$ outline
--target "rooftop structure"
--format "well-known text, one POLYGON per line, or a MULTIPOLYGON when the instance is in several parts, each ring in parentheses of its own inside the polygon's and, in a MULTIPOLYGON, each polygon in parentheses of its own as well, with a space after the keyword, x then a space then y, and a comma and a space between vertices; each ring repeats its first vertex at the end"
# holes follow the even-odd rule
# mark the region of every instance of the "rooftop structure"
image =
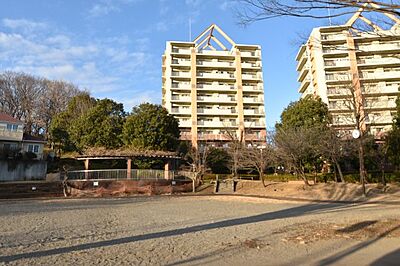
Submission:
POLYGON ((266 131, 265 126, 264 95, 261 56, 261 47, 257 45, 245 45, 237 44, 214 23, 191 42, 168 41, 166 45, 166 49, 162 59, 162 105, 179 120, 181 135, 181 140, 190 140, 195 147, 199 141, 220 142, 229 141, 232 136, 242 141, 249 140, 255 141, 265 140, 266 131))
POLYGON ((392 22, 389 29, 383 29, 364 16, 363 9, 378 8, 374 4, 366 3, 364 7, 357 11, 348 21, 345 25, 314 28, 306 44, 301 47, 296 58, 297 62, 298 80, 300 84, 299 91, 302 97, 309 95, 317 95, 327 104, 333 119, 333 126, 346 133, 356 128, 367 131, 377 136, 391 128, 393 118, 396 113, 396 100, 399 94, 400 80, 400 20, 392 14, 385 13, 384 16, 392 22), (361 30, 355 23, 366 26, 369 30, 361 30), (358 125, 356 115, 360 117, 358 125))

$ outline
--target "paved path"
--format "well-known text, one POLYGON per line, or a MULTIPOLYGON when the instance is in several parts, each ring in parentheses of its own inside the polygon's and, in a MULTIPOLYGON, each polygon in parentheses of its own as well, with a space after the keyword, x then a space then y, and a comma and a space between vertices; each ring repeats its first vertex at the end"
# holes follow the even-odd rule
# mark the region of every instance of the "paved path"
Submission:
POLYGON ((201 265, 365 265, 398 265, 400 258, 400 211, 399 205, 383 204, 291 203, 260 199, 223 196, 209 197, 164 197, 143 197, 112 199, 25 200, 0 202, 0 264, 23 265, 201 265))

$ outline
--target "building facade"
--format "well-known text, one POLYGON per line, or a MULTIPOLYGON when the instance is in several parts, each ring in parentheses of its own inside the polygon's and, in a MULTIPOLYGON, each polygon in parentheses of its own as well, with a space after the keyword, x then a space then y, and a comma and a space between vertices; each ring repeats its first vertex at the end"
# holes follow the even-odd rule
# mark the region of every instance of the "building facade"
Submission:
POLYGON ((234 43, 217 25, 211 25, 192 42, 179 42, 171 41, 167 42, 165 52, 162 59, 162 105, 179 120, 181 135, 181 140, 190 140, 195 147, 199 141, 220 142, 228 141, 233 137, 243 141, 247 140, 256 141, 265 140, 266 132, 264 102, 264 93, 262 73, 261 48, 257 45, 242 45, 234 43))
POLYGON ((399 95, 400 81, 400 20, 392 14, 384 14, 393 22, 390 29, 382 29, 363 16, 363 8, 356 12, 345 25, 315 28, 305 45, 301 46, 296 58, 297 62, 298 80, 300 84, 299 91, 302 97, 309 95, 319 96, 328 106, 332 119, 333 126, 346 133, 356 129, 367 131, 378 137, 384 132, 390 129, 396 112, 396 100, 399 95), (356 22, 368 25, 371 30, 359 30, 354 26, 356 22))
POLYGON ((37 159, 43 159, 43 153, 45 141, 41 138, 27 135, 23 133, 24 122, 23 122, 8 115, 0 112, 0 152, 14 151, 23 153, 30 152, 35 154, 37 159))

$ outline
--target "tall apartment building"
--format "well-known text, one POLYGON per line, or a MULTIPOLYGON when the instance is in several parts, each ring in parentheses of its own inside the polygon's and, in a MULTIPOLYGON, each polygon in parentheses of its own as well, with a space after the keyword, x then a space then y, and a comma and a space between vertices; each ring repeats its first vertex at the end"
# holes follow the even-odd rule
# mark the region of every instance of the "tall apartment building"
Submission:
POLYGON ((265 140, 266 133, 265 126, 264 95, 261 56, 261 48, 257 45, 243 45, 234 43, 218 26, 213 24, 202 33, 192 42, 169 41, 166 45, 166 49, 162 59, 162 105, 179 120, 181 135, 181 139, 192 141, 192 145, 196 146, 198 141, 219 142, 229 141, 233 135, 242 141, 247 140, 265 140))
POLYGON ((297 62, 298 79, 300 83, 299 92, 304 97, 308 95, 317 95, 327 104, 333 119, 333 126, 346 133, 357 128, 355 114, 360 115, 359 128, 377 136, 391 128, 393 117, 396 111, 396 100, 399 95, 400 81, 400 20, 392 14, 385 14, 393 23, 390 29, 383 29, 373 23, 367 18, 363 16, 363 9, 359 9, 345 25, 314 28, 306 44, 301 47, 296 58, 297 62), (370 31, 360 30, 355 26, 363 23, 374 30, 370 31))

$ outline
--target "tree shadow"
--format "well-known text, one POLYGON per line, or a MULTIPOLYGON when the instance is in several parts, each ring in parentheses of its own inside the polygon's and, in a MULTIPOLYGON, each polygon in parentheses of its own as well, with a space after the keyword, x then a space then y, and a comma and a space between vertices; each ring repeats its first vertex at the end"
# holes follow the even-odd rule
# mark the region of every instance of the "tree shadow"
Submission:
POLYGON ((380 266, 382 265, 395 266, 399 265, 400 261, 400 248, 396 250, 383 256, 370 264, 372 266, 380 266))
MULTIPOLYGON (((338 253, 322 260, 320 261, 318 265, 322 266, 331 265, 335 264, 338 261, 362 249, 374 243, 390 234, 392 232, 400 228, 400 226, 396 226, 388 230, 383 233, 372 239, 358 244, 338 253)), ((379 264, 374 264, 377 265, 379 264)))
POLYGON ((373 221, 365 221, 354 224, 342 229, 337 230, 338 232, 345 233, 351 233, 357 231, 374 224, 378 222, 375 220, 373 221))
POLYGON ((339 211, 342 209, 348 209, 348 205, 340 203, 332 203, 328 204, 313 204, 298 206, 287 209, 252 216, 237 218, 183 228, 132 236, 109 240, 105 240, 91 243, 85 243, 67 247, 63 247, 39 251, 35 251, 12 255, 4 256, 0 256, 0 262, 10 262, 22 259, 37 258, 46 256, 57 255, 77 251, 87 250, 91 249, 131 243, 147 240, 168 237, 177 236, 190 233, 235 226, 255 223, 300 216, 311 214, 325 210, 334 210, 339 211))

